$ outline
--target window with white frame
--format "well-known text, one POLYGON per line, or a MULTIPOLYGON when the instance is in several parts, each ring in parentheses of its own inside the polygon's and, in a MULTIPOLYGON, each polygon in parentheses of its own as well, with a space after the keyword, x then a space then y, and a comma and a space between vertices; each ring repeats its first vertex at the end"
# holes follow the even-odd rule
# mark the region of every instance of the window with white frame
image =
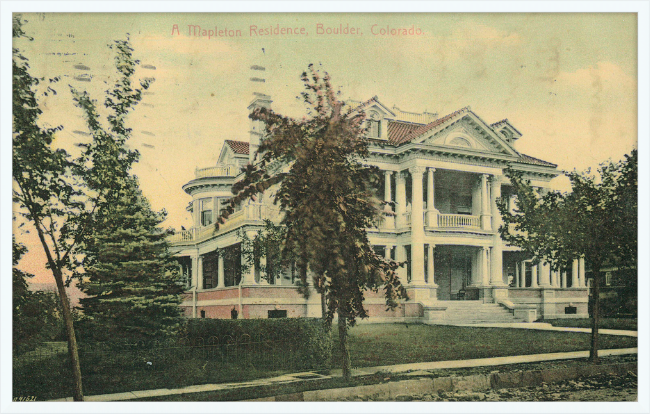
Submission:
POLYGON ((213 223, 213 215, 212 211, 213 206, 213 202, 212 198, 204 198, 199 200, 200 221, 202 226, 207 226, 213 223))
POLYGON ((379 113, 375 111, 371 111, 368 115, 367 121, 368 137, 375 138, 381 138, 381 117, 379 113))

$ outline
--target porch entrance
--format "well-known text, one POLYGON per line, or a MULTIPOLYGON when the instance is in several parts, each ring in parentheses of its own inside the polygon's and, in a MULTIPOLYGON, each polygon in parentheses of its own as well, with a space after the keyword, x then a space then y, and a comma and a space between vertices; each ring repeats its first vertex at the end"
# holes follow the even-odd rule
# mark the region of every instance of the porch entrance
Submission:
POLYGON ((471 282, 473 250, 467 247, 461 246, 443 246, 437 245, 434 256, 435 282, 438 286, 437 293, 437 300, 466 300, 466 288, 471 282))

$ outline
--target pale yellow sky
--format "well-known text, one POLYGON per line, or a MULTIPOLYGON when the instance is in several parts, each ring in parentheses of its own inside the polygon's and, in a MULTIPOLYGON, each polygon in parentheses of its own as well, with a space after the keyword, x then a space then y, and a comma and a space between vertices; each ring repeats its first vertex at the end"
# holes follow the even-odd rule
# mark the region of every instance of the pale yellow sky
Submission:
MULTIPOLYGON (((273 97, 275 110, 294 115, 302 114, 302 105, 294 98, 302 90, 299 76, 309 63, 321 64, 330 74, 335 85, 341 86, 342 96, 362 101, 376 95, 388 107, 398 106, 401 110, 438 112, 441 116, 468 105, 489 124, 507 117, 523 135, 515 147, 525 153, 558 164, 560 169, 586 169, 610 158, 619 159, 637 145, 637 20, 635 14, 325 14, 27 14, 24 30, 36 40, 15 42, 25 53, 36 76, 64 76, 56 88, 59 93, 44 102, 43 122, 65 126, 55 142, 73 152, 73 143, 89 139, 72 131, 86 131, 79 109, 74 107, 67 85, 88 89, 101 103, 102 92, 113 79, 113 57, 106 44, 129 33, 138 59, 156 69, 142 69, 138 75, 157 78, 149 93, 129 121, 134 130, 132 145, 142 152, 141 162, 134 169, 155 209, 165 208, 169 214, 167 226, 192 226, 185 208, 190 199, 180 188, 193 177, 194 169, 214 165, 224 139, 248 140, 247 106, 255 89, 250 80, 252 63, 267 67, 265 91, 273 97), (213 38, 189 36, 188 25, 241 31, 242 36, 213 38), (304 28, 307 35, 285 35, 251 36, 251 25, 261 28, 278 27, 304 28), (421 29, 422 35, 384 36, 372 34, 386 27, 421 29), (317 28, 320 23, 325 28, 351 27, 361 35, 318 35, 317 28), (89 83, 74 79, 83 73, 93 76, 89 83)), ((43 269, 43 258, 36 253, 22 265, 26 270, 45 275, 43 282, 52 278, 43 269)), ((558 181, 557 188, 566 188, 566 182, 558 181)), ((29 246, 34 254, 41 247, 29 246)))

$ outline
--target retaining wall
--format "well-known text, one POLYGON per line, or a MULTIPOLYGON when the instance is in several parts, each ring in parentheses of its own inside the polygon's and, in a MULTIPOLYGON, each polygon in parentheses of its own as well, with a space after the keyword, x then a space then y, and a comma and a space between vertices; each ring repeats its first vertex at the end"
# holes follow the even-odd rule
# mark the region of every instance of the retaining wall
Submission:
POLYGON ((599 365, 582 365, 544 370, 536 370, 472 375, 431 378, 422 378, 345 388, 318 390, 287 394, 251 400, 247 401, 330 401, 360 397, 367 397, 377 400, 395 401, 398 396, 430 394, 440 391, 485 391, 490 389, 515 388, 534 386, 538 386, 542 384, 576 379, 583 376, 592 376, 602 374, 608 374, 623 375, 630 371, 637 373, 637 362, 599 365))

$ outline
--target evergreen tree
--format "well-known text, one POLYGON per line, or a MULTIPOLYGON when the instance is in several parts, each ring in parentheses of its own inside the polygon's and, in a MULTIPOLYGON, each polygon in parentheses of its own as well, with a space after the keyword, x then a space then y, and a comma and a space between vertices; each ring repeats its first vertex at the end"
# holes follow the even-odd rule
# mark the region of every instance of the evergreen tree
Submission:
POLYGON ((77 106, 82 109, 93 140, 83 158, 78 164, 88 188, 103 194, 102 207, 95 212, 89 235, 80 246, 79 252, 83 254, 82 269, 78 274, 80 290, 91 296, 80 301, 84 315, 84 329, 93 339, 154 339, 165 335, 180 322, 180 295, 182 289, 178 270, 169 251, 166 239, 168 233, 159 228, 166 214, 153 212, 149 203, 139 189, 138 181, 131 171, 132 165, 139 160, 139 153, 126 145, 132 131, 125 123, 128 114, 142 98, 142 90, 149 87, 151 79, 140 82, 140 88, 134 88, 131 79, 139 62, 132 57, 133 50, 128 39, 114 42, 110 47, 116 51, 115 63, 119 76, 113 88, 106 91, 104 105, 108 112, 105 127, 94 103, 87 92, 72 91, 77 106))
POLYGON ((267 133, 258 150, 259 163, 245 167, 245 177, 233 186, 234 195, 229 206, 223 210, 216 226, 224 222, 233 211, 237 203, 266 190, 273 185, 279 184, 275 199, 285 214, 282 223, 286 228, 283 243, 284 257, 293 257, 298 268, 302 293, 308 295, 308 269, 313 275, 313 285, 325 298, 327 324, 337 315, 341 348, 340 353, 344 376, 349 379, 351 374, 350 357, 347 342, 348 328, 356 323, 356 318, 364 318, 368 316, 363 304, 365 290, 383 288, 388 308, 395 308, 398 299, 408 297, 396 274, 397 263, 377 255, 369 242, 366 229, 376 226, 382 218, 381 203, 377 197, 376 186, 380 178, 378 169, 363 164, 369 155, 368 143, 363 126, 364 113, 346 105, 337 98, 327 73, 323 76, 310 64, 308 73, 303 73, 301 78, 305 86, 302 96, 308 111, 308 116, 302 119, 286 117, 264 108, 257 109, 249 116, 254 120, 262 120, 266 126, 267 133))
POLYGON ((83 245, 82 251, 86 255, 83 261, 84 273, 79 286, 89 297, 80 299, 80 304, 87 319, 83 327, 90 330, 94 340, 148 340, 159 339, 177 327, 180 321, 180 295, 182 288, 176 262, 169 253, 167 239, 168 233, 159 228, 165 214, 154 212, 145 198, 137 188, 137 180, 129 178, 126 185, 116 195, 112 205, 98 214, 92 232, 83 245))

